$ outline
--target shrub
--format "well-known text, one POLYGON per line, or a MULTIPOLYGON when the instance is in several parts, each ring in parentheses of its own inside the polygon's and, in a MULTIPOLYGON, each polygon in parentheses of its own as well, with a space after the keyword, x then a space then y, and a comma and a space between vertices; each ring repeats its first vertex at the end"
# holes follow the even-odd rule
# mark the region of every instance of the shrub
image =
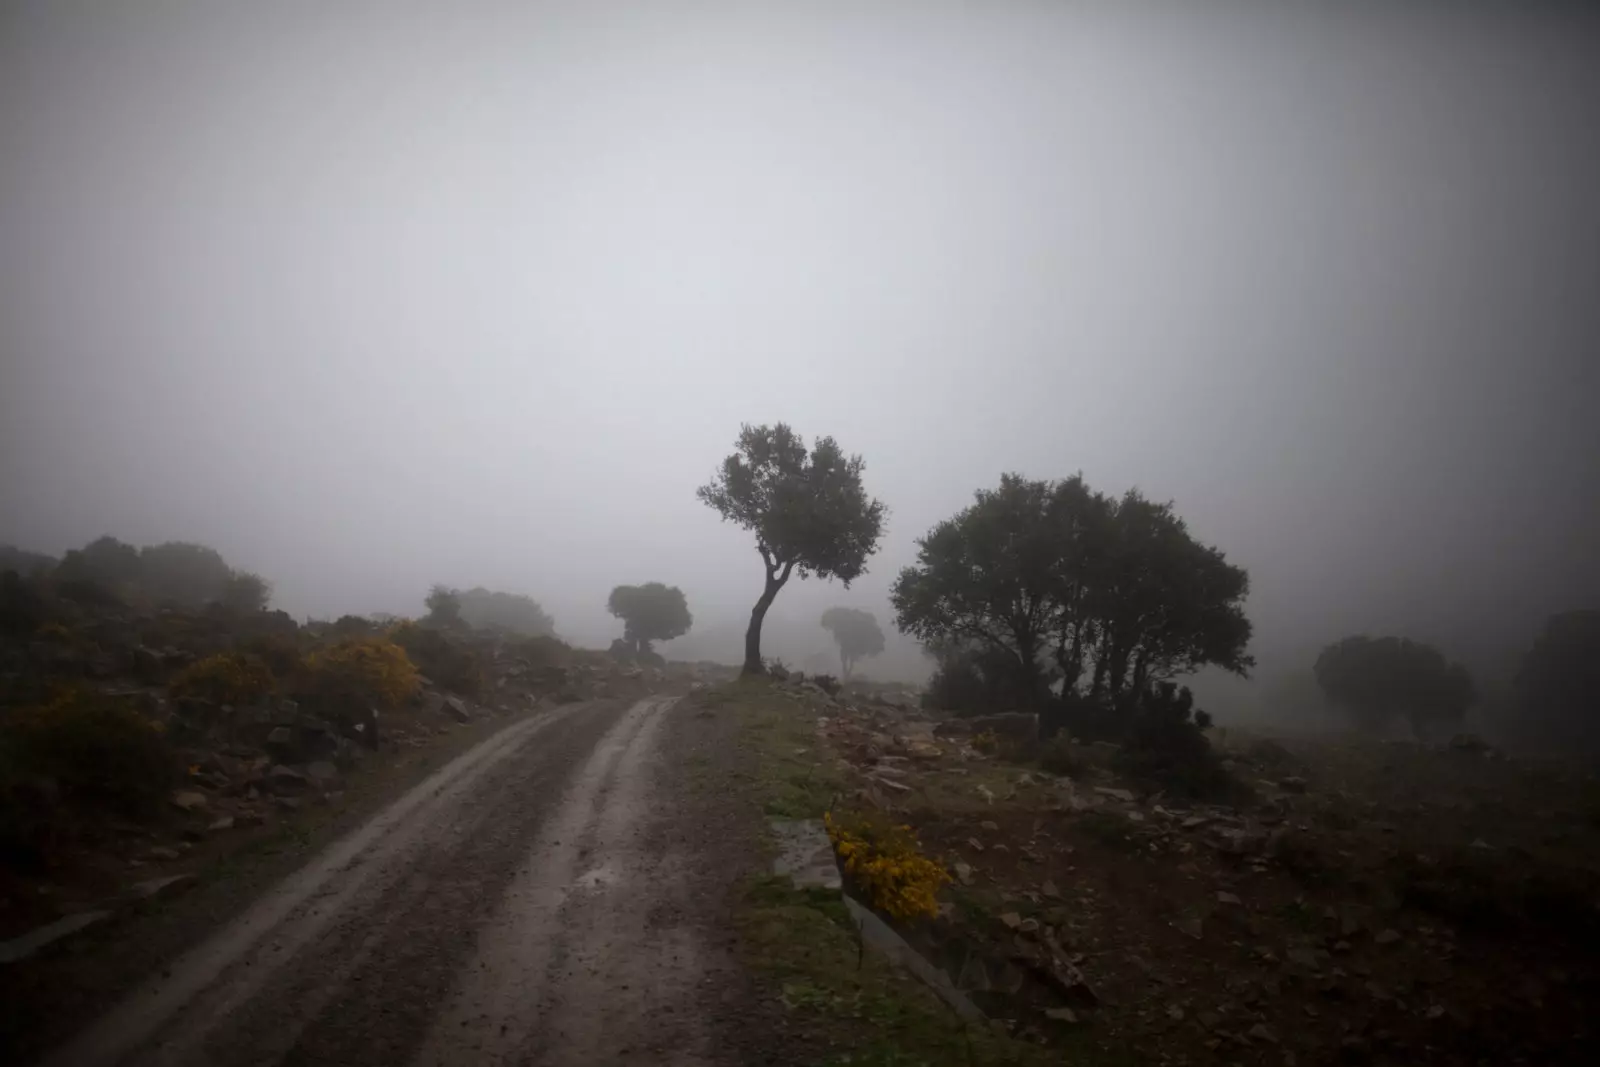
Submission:
POLYGON ((44 599, 33 581, 11 569, 0 573, 0 633, 15 636, 27 636, 46 621, 48 616, 44 599))
POLYGON ((134 710, 127 702, 75 689, 66 689, 44 703, 12 712, 2 723, 3 744, 19 763, 54 779, 68 800, 120 811, 149 812, 165 799, 179 775, 179 760, 159 727, 134 710))
POLYGON ((434 584, 425 600, 425 605, 428 610, 428 622, 440 626, 454 626, 461 622, 461 598, 459 593, 443 585, 434 584))
POLYGON ((1068 777, 1081 776, 1088 767, 1073 740, 1064 733, 1059 732, 1054 736, 1042 743, 1038 760, 1041 769, 1052 774, 1068 777))
POLYGON ((1222 767, 1204 732, 1212 724, 1209 714, 1193 707, 1192 692, 1164 681, 1142 693, 1129 711, 1128 726, 1123 746, 1118 755, 1119 768, 1131 777, 1146 780, 1186 797, 1220 799, 1238 792, 1241 787, 1222 767))
POLYGON ((398 706, 415 694, 420 684, 416 668, 400 646, 386 639, 354 637, 342 639, 313 653, 306 661, 303 682, 307 695, 327 706, 352 705, 358 708, 372 707, 391 708, 398 706))
POLYGON ((837 695, 840 689, 840 683, 834 676, 827 674, 814 674, 811 680, 825 692, 831 696, 837 695))
POLYGON ((941 865, 923 855, 910 827, 865 817, 835 821, 830 811, 824 817, 826 829, 847 875, 862 888, 875 908, 896 919, 931 917, 938 913, 937 892, 952 879, 941 865))
POLYGON ((222 599, 233 573, 221 555, 208 546, 184 542, 168 542, 143 548, 139 554, 138 584, 147 595, 157 601, 196 607, 222 599))
POLYGON ((275 676, 281 679, 292 677, 301 666, 301 649, 298 637, 292 633, 259 633, 242 641, 239 646, 239 652, 261 660, 275 676))
POLYGON ((219 601, 229 611, 241 614, 248 614, 265 610, 270 600, 272 586, 261 576, 249 572, 234 571, 221 589, 219 601))
POLYGON ((552 666, 564 663, 569 657, 571 650, 564 642, 552 635, 536 635, 516 641, 509 646, 510 653, 530 667, 552 666))
POLYGON ((204 700, 219 704, 242 705, 251 703, 269 694, 274 688, 274 673, 260 656, 241 652, 224 652, 197 661, 180 671, 168 686, 173 695, 180 698, 204 700))
POLYGON ((410 659, 431 681, 446 689, 469 696, 477 695, 483 687, 483 673, 477 656, 470 650, 454 642, 443 632, 434 628, 421 626, 408 620, 391 627, 388 633, 391 641, 403 648, 410 659))

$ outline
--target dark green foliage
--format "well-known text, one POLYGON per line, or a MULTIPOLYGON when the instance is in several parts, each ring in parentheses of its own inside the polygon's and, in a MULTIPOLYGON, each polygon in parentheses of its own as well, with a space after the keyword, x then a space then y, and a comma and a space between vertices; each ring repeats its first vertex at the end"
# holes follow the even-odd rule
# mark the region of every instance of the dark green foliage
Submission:
POLYGON ((921 538, 917 565, 902 570, 890 593, 900 628, 924 641, 984 650, 989 675, 1004 673, 1029 704, 1042 703, 1055 681, 1066 692, 1115 701, 1159 681, 1185 675, 1211 664, 1243 675, 1254 662, 1245 652, 1252 629, 1241 608, 1249 587, 1245 570, 1228 564, 1221 551, 1197 542, 1169 504, 1151 503, 1134 490, 1117 499, 1092 491, 1079 476, 1056 483, 1005 475, 997 489, 978 491, 974 503, 921 538))
POLYGON ((424 601, 427 611, 426 621, 435 626, 454 626, 460 623, 462 606, 461 597, 458 592, 440 584, 434 584, 424 601))
POLYGON ((841 690, 840 681, 829 674, 817 674, 811 676, 810 680, 829 695, 835 695, 841 690))
POLYGON ((950 712, 960 715, 978 715, 1026 707, 1038 699, 1026 681, 1019 678, 1012 658, 1003 650, 981 644, 957 641, 933 641, 925 650, 935 659, 937 666, 924 691, 922 703, 925 708, 950 712))
POLYGON ((553 620, 534 599, 525 595, 493 591, 479 586, 460 593, 460 619, 473 628, 496 629, 528 636, 555 635, 553 620))
POLYGON ((833 607, 826 610, 821 617, 821 626, 830 632, 839 649, 843 676, 847 679, 851 677, 856 663, 861 659, 880 655, 885 649, 885 638, 875 616, 869 612, 845 607, 833 607))
POLYGON ((113 591, 138 582, 141 576, 141 558, 138 549, 109 536, 102 536, 83 548, 67 552, 54 573, 58 582, 95 583, 113 591))
POLYGON ((607 609, 614 616, 623 620, 625 625, 624 640, 641 656, 649 655, 651 642, 671 640, 688 632, 693 621, 682 590, 675 586, 670 587, 658 582, 650 582, 639 586, 623 585, 615 587, 608 598, 607 609))
POLYGON ((62 694, 46 705, 12 712, 3 721, 4 742, 13 756, 37 774, 47 776, 60 788, 67 802, 91 805, 118 812, 149 813, 165 799, 180 773, 178 758, 164 736, 125 701, 81 691, 62 694))
POLYGON ((145 547, 140 551, 138 584, 142 592, 157 603, 167 603, 196 608, 222 599, 233 576, 233 572, 220 554, 207 546, 184 542, 169 542, 145 547))
POLYGON ((380 629, 376 623, 365 617, 348 614, 340 617, 326 627, 328 633, 335 637, 362 637, 375 635, 380 629))
POLYGON ((1068 735, 1058 732, 1052 737, 1042 742, 1039 748, 1038 763, 1045 772, 1068 777, 1077 777, 1086 772, 1087 766, 1077 748, 1068 735))
POLYGON ((697 489, 697 497, 728 520, 754 533, 765 570, 765 589, 752 610, 746 637, 744 673, 759 674, 764 671, 760 648, 761 625, 773 599, 795 571, 803 579, 813 574, 825 579, 838 578, 845 586, 865 572, 866 561, 878 548, 886 512, 885 505, 867 495, 862 480, 864 464, 860 456, 847 456, 832 437, 819 437, 812 448, 785 423, 769 426, 742 425, 736 452, 726 457, 711 482, 697 489))
POLYGON ((13 637, 24 637, 30 634, 49 618, 46 601, 38 586, 37 580, 26 577, 14 570, 0 571, 0 634, 13 637))
POLYGON ((392 631, 392 639, 404 649, 411 660, 428 679, 444 689, 467 696, 477 696, 483 686, 483 671, 477 656, 469 649, 457 643, 446 632, 434 627, 407 624, 397 627, 392 631))
POLYGON ((223 586, 218 602, 228 611, 238 614, 247 614, 265 610, 270 601, 271 585, 263 577, 250 572, 234 571, 223 586))
POLYGON ((1504 725, 1505 732, 1517 742, 1545 749, 1600 757, 1600 610, 1578 610, 1555 615, 1547 620, 1542 631, 1522 661, 1514 685, 1516 700, 1515 718, 1504 725))
POLYGON ((1238 783, 1225 771, 1203 732, 1212 724, 1207 712, 1194 708, 1191 691, 1167 681, 1148 688, 1133 702, 1131 713, 1122 719, 1128 727, 1116 760, 1120 770, 1130 777, 1150 782, 1173 794, 1196 799, 1226 799, 1238 791, 1238 783))
POLYGON ((1449 662, 1436 648, 1397 636, 1374 638, 1360 635, 1348 637, 1325 648, 1317 658, 1313 672, 1323 693, 1361 727, 1372 730, 1385 729, 1401 716, 1407 718, 1416 736, 1424 739, 1438 727, 1457 726, 1476 699, 1475 687, 1464 667, 1449 662))
POLYGON ((19 548, 8 544, 0 545, 0 574, 11 570, 25 578, 43 575, 53 570, 59 564, 56 559, 48 555, 19 548))

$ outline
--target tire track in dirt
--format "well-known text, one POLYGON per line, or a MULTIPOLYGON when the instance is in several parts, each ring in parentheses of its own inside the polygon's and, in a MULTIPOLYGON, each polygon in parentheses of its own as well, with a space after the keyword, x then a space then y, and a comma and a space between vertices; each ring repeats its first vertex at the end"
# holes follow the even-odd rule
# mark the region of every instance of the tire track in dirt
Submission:
POLYGON ((621 707, 583 703, 517 723, 452 761, 355 832, 341 839, 93 1026, 43 1061, 49 1067, 95 1067, 112 1064, 265 1064, 292 1062, 396 1063, 414 1051, 482 915, 515 871, 571 772, 624 715, 621 707))

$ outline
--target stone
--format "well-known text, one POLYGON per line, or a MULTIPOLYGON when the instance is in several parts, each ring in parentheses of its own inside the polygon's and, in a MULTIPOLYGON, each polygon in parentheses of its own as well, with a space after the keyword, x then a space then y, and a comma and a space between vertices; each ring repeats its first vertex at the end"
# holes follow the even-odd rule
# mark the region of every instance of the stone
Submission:
POLYGON ((161 896, 168 895, 191 886, 195 880, 195 876, 191 874, 179 874, 136 882, 124 895, 126 899, 135 901, 152 899, 161 896))
POLYGON ((145 854, 147 858, 160 861, 170 861, 178 859, 180 855, 179 851, 173 848, 165 846, 156 846, 147 850, 145 854))
POLYGON ((313 784, 324 787, 337 781, 339 777, 339 770, 333 763, 326 761, 316 761, 307 765, 305 775, 313 784))
POLYGON ((1308 782, 1303 778, 1295 776, 1286 776, 1278 780, 1277 786, 1285 792, 1299 794, 1305 794, 1308 782))
POLYGON ((1193 939, 1200 940, 1203 936, 1203 920, 1198 917, 1187 917, 1173 921, 1172 925, 1181 932, 1193 939))
POLYGON ((1237 895, 1230 892, 1220 891, 1216 895, 1217 903, 1229 905, 1241 905, 1242 901, 1237 895))
POLYGON ((281 725, 273 728, 267 736, 266 741, 268 746, 276 748, 291 748, 294 742, 294 731, 291 727, 281 725))
POLYGON ((1278 1038, 1265 1024, 1257 1023, 1247 1031, 1247 1036, 1252 1040, 1272 1044, 1278 1044, 1278 1038))
POLYGON ((170 798, 170 803, 181 811, 192 812, 204 810, 208 804, 208 798, 202 793, 195 791, 179 791, 173 793, 170 798))
POLYGON ((1395 930, 1391 928, 1386 928, 1375 935, 1374 940, 1375 944, 1382 946, 1387 946, 1397 943, 1402 940, 1401 935, 1395 930))
POLYGON ((443 708, 447 711, 459 722, 465 723, 472 720, 472 712, 468 705, 458 697, 451 696, 444 699, 443 708))
POLYGON ((1102 786, 1097 786, 1092 790, 1096 794, 1111 799, 1127 803, 1132 803, 1136 800, 1134 794, 1129 790, 1118 788, 1102 786))
POLYGON ((1174 1022, 1181 1022, 1185 1017, 1184 1009, 1180 1006, 1175 1004, 1169 1006, 1166 1011, 1167 1017, 1174 1022))
POLYGON ((216 819, 208 825, 207 832, 219 832, 229 830, 233 828, 235 824, 235 819, 231 816, 223 816, 216 819))
POLYGON ((1022 920, 1021 916, 1015 912, 1007 912, 1000 915, 1000 920, 1008 929, 1017 930, 1021 924, 1022 920))
POLYGON ((958 879, 962 885, 967 886, 972 885, 974 876, 972 867, 968 864, 958 860, 953 866, 954 871, 958 879))
POLYGON ((1040 886, 1040 893, 1045 897, 1053 899, 1062 899, 1061 892, 1053 880, 1047 879, 1040 886))
POLYGON ((266 784, 269 791, 279 794, 292 794, 304 791, 310 783, 305 775, 291 768, 280 764, 272 767, 267 773, 266 784))
POLYGON ((1050 1020, 1071 1025, 1079 1022, 1078 1016, 1071 1008, 1059 1007, 1044 1009, 1044 1015, 1050 1020))
POLYGON ((1287 949, 1284 955, 1286 964, 1309 971, 1316 972, 1320 967, 1320 960, 1315 950, 1303 947, 1295 947, 1287 949))

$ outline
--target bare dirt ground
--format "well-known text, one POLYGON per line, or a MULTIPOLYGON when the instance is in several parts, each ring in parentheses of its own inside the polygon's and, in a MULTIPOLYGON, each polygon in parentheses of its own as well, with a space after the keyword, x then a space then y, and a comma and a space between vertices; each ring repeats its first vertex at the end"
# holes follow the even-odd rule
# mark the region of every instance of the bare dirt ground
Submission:
POLYGON ((670 697, 631 702, 601 701, 571 705, 520 720, 447 764, 362 826, 343 836, 44 1060, 50 1065, 149 1064, 451 1064, 744 1063, 725 1039, 724 1015, 737 1015, 740 985, 723 930, 726 889, 743 864, 684 822, 682 765, 663 758, 662 743, 682 714, 670 697))

